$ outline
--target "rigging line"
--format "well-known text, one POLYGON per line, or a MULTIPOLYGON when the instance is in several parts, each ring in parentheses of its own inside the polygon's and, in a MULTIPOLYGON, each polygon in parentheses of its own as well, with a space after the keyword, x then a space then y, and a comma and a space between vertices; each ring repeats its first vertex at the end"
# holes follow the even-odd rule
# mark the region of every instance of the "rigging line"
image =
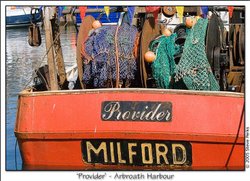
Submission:
MULTIPOLYGON (((62 32, 59 32, 51 44, 51 45, 46 52, 43 57, 40 61, 40 62, 36 68, 35 69, 34 74, 26 84, 25 83, 24 89, 28 88, 27 87, 34 78, 38 70, 38 69, 42 64, 45 58, 50 50, 54 45, 58 38, 60 37, 61 33, 62 32)), ((67 21, 63 26, 64 29, 67 25, 69 21, 67 21)), ((71 17, 74 12, 73 10, 71 13, 71 17)), ((57 56, 56 54, 56 56, 55 59, 57 56)))
POLYGON ((50 87, 49 84, 47 80, 39 70, 39 68, 37 72, 40 73, 41 78, 42 78, 46 85, 46 87, 49 91, 50 87))
MULTIPOLYGON (((32 20, 35 20, 36 10, 38 8, 35 8, 32 6, 29 7, 31 8, 30 15, 29 19, 31 24, 34 24, 32 20), (31 10, 35 10, 34 13, 33 15, 33 11, 31 10)), ((22 8, 23 11, 26 16, 28 14, 26 13, 24 8, 22 8)), ((40 15, 38 19, 42 18, 41 17, 40 15)), ((40 13, 40 10, 38 10, 38 13, 40 13)))
POLYGON ((23 7, 22 9, 25 15, 27 15, 23 7))
POLYGON ((119 54, 118 50, 119 52, 118 47, 118 36, 119 24, 116 29, 115 36, 115 46, 116 60, 115 58, 116 64, 116 88, 120 87, 119 86, 119 75, 120 77, 119 72, 120 72, 119 65, 119 54))
POLYGON ((76 30, 76 39, 79 32, 78 28, 77 27, 77 23, 75 19, 75 22, 73 16, 75 13, 76 7, 72 7, 74 8, 70 10, 74 12, 70 14, 72 15, 70 16, 76 30))
POLYGON ((16 138, 15 145, 15 166, 16 170, 18 170, 17 167, 17 156, 16 151, 17 153, 17 140, 16 138))
POLYGON ((241 115, 239 124, 235 140, 232 147, 226 163, 225 166, 228 170, 227 166, 228 168, 228 164, 230 160, 232 154, 235 146, 238 139, 241 126, 243 118, 245 106, 245 104, 244 102, 241 115))
MULTIPOLYGON (((31 24, 34 24, 32 20, 35 20, 35 15, 34 13, 34 18, 32 12, 33 7, 31 5, 30 9, 31 7, 30 15, 29 19, 31 24)), ((23 11, 26 16, 28 14, 26 13, 24 8, 22 8, 23 11)), ((35 11, 35 13, 36 13, 36 12, 35 11)))

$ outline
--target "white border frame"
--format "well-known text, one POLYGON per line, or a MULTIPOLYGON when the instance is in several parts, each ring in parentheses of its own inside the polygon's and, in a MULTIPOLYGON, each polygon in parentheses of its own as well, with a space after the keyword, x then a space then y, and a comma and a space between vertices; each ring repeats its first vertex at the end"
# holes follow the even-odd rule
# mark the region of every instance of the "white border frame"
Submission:
MULTIPOLYGON (((58 179, 62 181, 84 180, 82 179, 78 179, 77 173, 80 172, 72 171, 43 171, 39 172, 35 171, 30 172, 24 171, 6 171, 5 164, 6 155, 5 154, 5 127, 6 123, 5 116, 5 85, 6 87, 5 76, 6 71, 5 68, 5 5, 27 5, 29 2, 29 5, 69 5, 100 5, 100 3, 103 5, 114 5, 112 6, 121 5, 141 5, 190 5, 233 5, 246 6, 246 20, 245 23, 246 28, 246 32, 249 30, 249 24, 247 20, 247 17, 249 17, 250 11, 250 4, 245 1, 100 1, 42 1, 1 1, 1 179, 10 181, 14 180, 37 181, 43 181, 46 179, 50 180, 54 179, 58 179)), ((172 180, 190 180, 194 181, 207 180, 225 180, 229 181, 242 180, 246 180, 247 177, 250 178, 250 170, 248 169, 245 171, 228 171, 230 172, 222 171, 181 171, 173 172, 169 171, 165 172, 159 172, 170 175, 173 174, 174 176, 172 180)), ((145 175, 150 172, 126 172, 126 174, 134 174, 141 173, 145 175)), ((105 172, 110 176, 114 177, 115 173, 123 173, 121 172, 105 172)), ((246 50, 248 46, 249 38, 248 34, 246 33, 246 50)), ((246 51, 246 63, 248 62, 249 53, 250 52, 246 51)), ((246 64, 246 74, 250 71, 246 64)), ((106 176, 104 180, 114 180, 106 176)), ((247 119, 246 121, 246 127, 250 127, 247 119)), ((248 106, 246 106, 246 113, 249 113, 248 106)), ((246 96, 245 100, 248 103, 248 96, 246 96)), ((83 172, 85 174, 92 173, 94 172, 83 172)), ((246 83, 246 95, 247 95, 247 85, 246 83)), ((157 174, 158 172, 152 172, 153 174, 157 174)), ((245 79, 248 80, 248 74, 245 79)), ((105 173, 102 170, 101 174, 105 173)))

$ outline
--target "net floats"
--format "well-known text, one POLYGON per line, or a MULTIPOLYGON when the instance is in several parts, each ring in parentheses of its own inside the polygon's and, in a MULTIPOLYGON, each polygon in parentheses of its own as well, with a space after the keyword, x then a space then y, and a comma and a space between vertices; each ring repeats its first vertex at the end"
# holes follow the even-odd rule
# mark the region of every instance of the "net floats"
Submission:
POLYGON ((187 28, 191 28, 195 25, 197 21, 196 18, 192 17, 186 17, 185 24, 187 28))
POLYGON ((167 28, 164 28, 162 31, 162 35, 164 35, 168 37, 169 36, 172 34, 171 30, 167 28))
POLYGON ((153 61, 157 58, 156 57, 155 53, 151 51, 147 51, 144 56, 144 60, 149 63, 155 62, 153 61))
POLYGON ((92 24, 93 29, 96 29, 101 27, 102 25, 100 21, 99 20, 95 20, 92 24))

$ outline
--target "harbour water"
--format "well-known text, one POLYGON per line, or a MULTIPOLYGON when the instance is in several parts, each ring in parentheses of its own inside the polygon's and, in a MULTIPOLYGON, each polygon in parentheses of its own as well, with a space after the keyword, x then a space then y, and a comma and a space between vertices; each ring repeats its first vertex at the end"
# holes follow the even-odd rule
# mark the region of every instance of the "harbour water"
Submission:
MULTIPOLYGON (((37 68, 47 62, 46 56, 43 61, 42 59, 46 53, 44 32, 41 28, 42 42, 41 46, 37 47, 33 47, 29 46, 28 41, 28 27, 24 27, 22 28, 16 28, 6 29, 6 58, 5 62, 6 70, 6 123, 6 170, 22 170, 22 161, 19 149, 17 144, 16 146, 16 138, 14 134, 14 129, 17 110, 17 105, 18 93, 25 88, 28 83, 29 87, 32 83, 32 75, 37 68)), ((73 66, 76 61, 76 30, 74 26, 69 26, 65 27, 61 27, 61 42, 63 54, 64 59, 66 68, 73 66)))

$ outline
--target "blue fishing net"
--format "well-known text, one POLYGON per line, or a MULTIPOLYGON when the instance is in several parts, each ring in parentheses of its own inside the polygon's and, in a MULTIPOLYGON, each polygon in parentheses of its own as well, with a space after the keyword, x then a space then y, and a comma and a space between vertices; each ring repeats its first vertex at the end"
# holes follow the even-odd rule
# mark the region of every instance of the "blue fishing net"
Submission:
MULTIPOLYGON (((117 26, 103 26, 91 32, 91 33, 85 43, 85 51, 93 60, 89 61, 83 56, 84 64, 84 69, 83 80, 85 84, 93 84, 93 87, 99 88, 104 87, 113 87, 112 84, 116 79, 116 47, 115 37, 117 26)), ((135 38, 136 40, 137 31, 136 27, 125 23, 119 27, 117 38, 118 51, 119 71, 119 77, 120 81, 132 80, 135 79, 136 65, 136 59, 133 53, 135 38)))

